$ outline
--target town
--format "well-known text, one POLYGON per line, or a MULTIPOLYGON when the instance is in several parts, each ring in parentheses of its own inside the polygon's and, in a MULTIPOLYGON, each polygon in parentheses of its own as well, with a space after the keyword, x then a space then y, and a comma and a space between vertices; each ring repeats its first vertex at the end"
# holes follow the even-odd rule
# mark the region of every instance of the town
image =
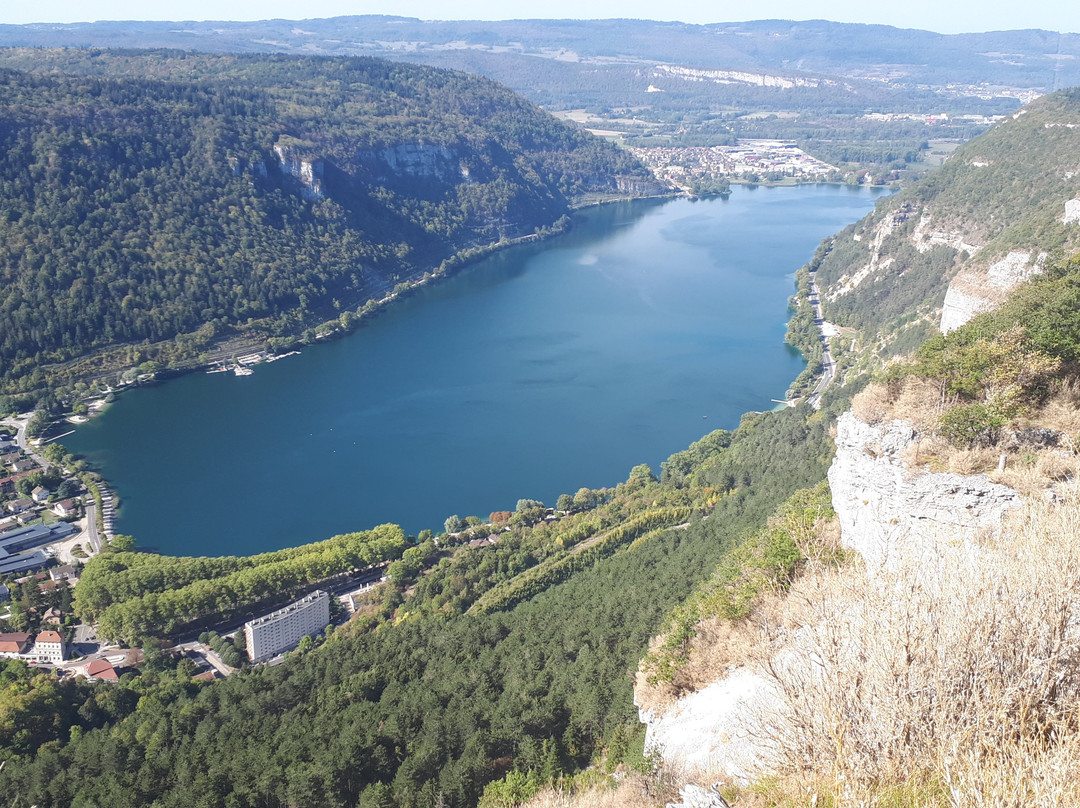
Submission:
POLYGON ((740 140, 737 145, 697 146, 662 146, 635 148, 630 150, 648 166, 661 181, 672 183, 694 194, 702 184, 724 179, 750 182, 811 181, 825 180, 839 173, 838 168, 811 156, 790 141, 772 140, 740 140))

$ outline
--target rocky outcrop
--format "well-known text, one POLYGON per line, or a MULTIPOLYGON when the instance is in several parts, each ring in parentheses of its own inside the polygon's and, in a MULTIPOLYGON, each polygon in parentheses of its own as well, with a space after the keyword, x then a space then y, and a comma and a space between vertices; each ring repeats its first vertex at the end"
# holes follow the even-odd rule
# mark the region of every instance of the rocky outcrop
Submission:
MULTIPOLYGON (((620 175, 616 177, 616 190, 620 193, 635 197, 645 197, 669 194, 671 189, 657 181, 624 175, 620 175)), ((601 182, 593 182, 594 185, 601 186, 601 182)))
POLYGON ((442 144, 426 143, 401 143, 375 150, 361 152, 358 156, 359 162, 381 180, 385 180, 392 176, 432 179, 450 183, 470 182, 470 171, 463 160, 463 156, 457 148, 442 144))
MULTIPOLYGON (((979 541, 1001 531, 1005 514, 1021 502, 1016 490, 991 482, 985 475, 965 476, 949 473, 929 473, 911 467, 907 462, 919 436, 914 428, 900 421, 871 425, 848 412, 838 420, 835 458, 828 474, 834 508, 840 520, 842 542, 865 559, 867 575, 905 560, 919 569, 938 568, 945 554, 976 561, 979 541)), ((769 666, 755 667, 756 662, 730 670, 723 678, 661 710, 639 710, 640 719, 646 724, 646 749, 660 754, 664 761, 685 770, 689 777, 707 776, 745 783, 774 771, 780 759, 790 705, 773 675, 785 671, 801 671, 794 680, 809 669, 816 653, 806 625, 799 629, 783 628, 760 641, 769 649, 769 666)), ((710 796, 705 790, 692 791, 692 799, 710 796)))
POLYGON ((301 187, 301 195, 310 201, 324 198, 323 182, 324 166, 323 160, 305 155, 297 149, 279 144, 274 146, 274 150, 278 157, 282 172, 296 179, 301 187))
POLYGON ((942 309, 940 328, 943 333, 947 333, 963 325, 978 314, 995 309, 1003 303, 1018 284, 1040 271, 1046 257, 1046 253, 1038 253, 1033 257, 1032 252, 1014 251, 990 265, 970 265, 957 274, 948 287, 942 309))
POLYGON ((918 436, 912 427, 899 421, 878 425, 867 424, 848 411, 837 421, 836 456, 828 474, 834 507, 840 521, 843 543, 861 554, 870 565, 885 564, 898 553, 931 552, 934 544, 940 540, 972 542, 986 534, 1000 531, 1005 512, 1019 504, 1020 498, 1015 490, 992 482, 984 475, 966 476, 949 473, 928 473, 910 469, 904 456, 914 445, 918 436))
POLYGON ((1063 220, 1064 225, 1080 223, 1080 199, 1073 199, 1066 202, 1063 220))
POLYGON ((720 794, 716 785, 706 788, 690 784, 685 786, 679 790, 680 802, 676 803, 668 802, 664 808, 729 808, 728 804, 720 794))
POLYGON ((778 703, 778 696, 773 685, 762 675, 745 668, 739 668, 705 688, 682 698, 659 714, 649 710, 639 710, 639 718, 646 726, 645 748, 688 773, 710 774, 744 782, 770 769, 773 761, 771 746, 756 729, 762 716, 778 703))

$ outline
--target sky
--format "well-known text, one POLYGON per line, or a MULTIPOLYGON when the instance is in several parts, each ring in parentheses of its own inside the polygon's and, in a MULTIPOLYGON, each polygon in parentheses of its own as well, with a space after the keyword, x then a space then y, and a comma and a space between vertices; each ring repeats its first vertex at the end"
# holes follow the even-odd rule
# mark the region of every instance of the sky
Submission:
POLYGON ((875 23, 951 33, 1030 28, 1080 33, 1080 3, 1075 0, 990 0, 951 2, 939 0, 901 0, 895 3, 878 0, 757 0, 751 3, 709 2, 702 0, 548 0, 534 4, 519 4, 496 0, 307 0, 298 3, 293 0, 40 0, 36 2, 6 1, 0 9, 0 23, 77 22, 100 20, 253 20, 273 18, 297 19, 359 14, 387 14, 433 20, 443 19, 576 18, 589 19, 621 17, 701 23, 743 21, 749 19, 826 19, 840 22, 875 23))

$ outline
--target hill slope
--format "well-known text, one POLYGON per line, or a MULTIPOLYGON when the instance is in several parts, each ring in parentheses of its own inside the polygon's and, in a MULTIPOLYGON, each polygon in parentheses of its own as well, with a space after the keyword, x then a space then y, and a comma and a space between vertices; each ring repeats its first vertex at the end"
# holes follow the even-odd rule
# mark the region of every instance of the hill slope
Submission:
POLYGON ((884 354, 912 349, 937 328, 950 281, 970 291, 979 300, 954 306, 944 325, 955 328, 973 314, 999 303, 1015 283, 1030 273, 1045 252, 1074 250, 1080 243, 1080 226, 1074 221, 1066 222, 1066 208, 1080 193, 1080 90, 1072 89, 1041 98, 957 150, 939 171, 880 203, 872 214, 836 236, 816 273, 828 320, 858 329, 884 354))
POLYGON ((48 51, 24 55, 34 70, 0 72, 0 358, 5 380, 16 380, 35 368, 118 344, 181 339, 162 358, 191 355, 222 333, 236 327, 261 338, 296 333, 315 317, 332 318, 439 264, 459 251, 548 228, 586 195, 623 193, 619 188, 648 188, 648 171, 622 152, 555 120, 490 80, 442 70, 364 59, 348 60, 212 56, 148 52, 48 51))

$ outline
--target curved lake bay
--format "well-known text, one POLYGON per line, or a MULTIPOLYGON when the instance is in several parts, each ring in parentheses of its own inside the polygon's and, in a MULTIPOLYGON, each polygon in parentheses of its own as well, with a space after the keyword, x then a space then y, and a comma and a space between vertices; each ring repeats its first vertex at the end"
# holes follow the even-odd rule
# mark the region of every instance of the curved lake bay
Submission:
POLYGON ((125 393, 105 413, 63 440, 72 451, 88 456, 122 497, 116 530, 134 535, 140 545, 172 554, 246 554, 294 545, 386 522, 397 522, 414 534, 427 526, 439 530, 445 517, 511 509, 522 496, 553 503, 560 493, 617 484, 639 462, 653 466, 714 428, 734 428, 743 412, 770 408, 804 364, 782 341, 794 271, 808 260, 819 241, 869 212, 878 192, 823 185, 786 188, 736 188, 729 199, 625 203, 590 210, 578 216, 571 234, 503 251, 393 306, 345 339, 304 349, 303 355, 258 367, 250 377, 200 373, 125 393))

